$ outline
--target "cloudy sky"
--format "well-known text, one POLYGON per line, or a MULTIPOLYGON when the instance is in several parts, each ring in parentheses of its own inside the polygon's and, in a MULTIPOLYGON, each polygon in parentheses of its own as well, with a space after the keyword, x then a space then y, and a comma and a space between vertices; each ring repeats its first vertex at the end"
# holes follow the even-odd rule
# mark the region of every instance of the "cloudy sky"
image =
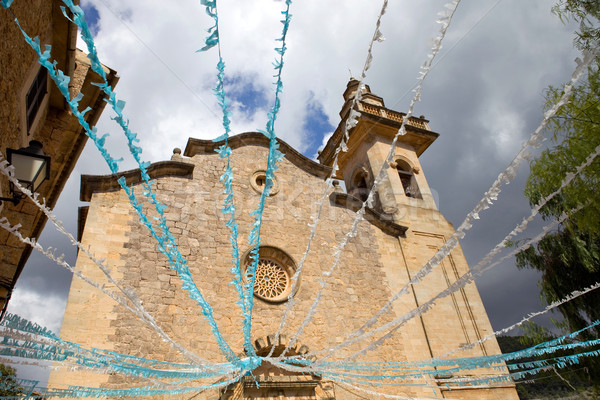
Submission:
MULTIPOLYGON (((544 89, 549 85, 558 85, 569 80, 577 53, 572 46, 573 26, 563 24, 550 11, 555 0, 463 0, 455 15, 441 51, 423 87, 422 100, 416 106, 414 115, 425 115, 440 137, 420 158, 429 183, 439 197, 439 208, 457 227, 543 118, 544 89)), ((145 161, 168 160, 174 147, 184 148, 188 138, 212 138, 222 133, 220 110, 211 92, 215 79, 216 50, 198 54, 211 21, 198 0, 163 1, 153 0, 81 0, 84 9, 90 16, 101 61, 120 73, 117 96, 126 101, 125 114, 130 118, 132 130, 139 133, 145 161)), ((283 75, 282 108, 276 126, 278 136, 311 158, 338 123, 343 91, 350 76, 359 76, 381 4, 374 0, 303 0, 292 3, 292 18, 283 75)), ((233 102, 233 132, 240 133, 263 128, 273 99, 272 82, 275 40, 281 33, 282 0, 219 0, 222 54, 227 66, 226 89, 233 102)), ((432 0, 409 1, 391 0, 381 28, 386 40, 374 46, 374 60, 366 80, 373 92, 384 98, 387 108, 405 112, 412 96, 411 91, 439 27, 435 22, 446 1, 432 0)), ((68 273, 34 253, 21 276, 8 309, 58 331, 71 278, 68 273)), ((495 330, 513 324, 524 315, 542 308, 536 286, 537 274, 531 271, 517 271, 511 260, 476 281, 495 330)), ((470 264, 474 265, 521 220, 530 208, 521 193, 528 171, 524 166, 514 182, 504 187, 496 206, 486 212, 461 243, 470 264)), ((75 233, 80 174, 105 174, 109 171, 89 142, 55 210, 58 215, 75 233)), ((99 123, 99 131, 111 133, 110 150, 127 156, 108 108, 99 123)), ((74 264, 75 250, 48 225, 41 239, 42 244, 59 248, 74 264)), ((134 167, 129 157, 122 169, 134 167)), ((538 234, 535 229, 524 235, 530 237, 538 234)))

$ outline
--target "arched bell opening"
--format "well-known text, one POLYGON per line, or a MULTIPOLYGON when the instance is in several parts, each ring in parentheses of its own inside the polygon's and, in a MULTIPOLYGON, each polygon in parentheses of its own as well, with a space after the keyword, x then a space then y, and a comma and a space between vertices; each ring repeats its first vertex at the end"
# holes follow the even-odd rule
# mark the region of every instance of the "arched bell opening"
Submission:
POLYGON ((422 196, 419 189, 414 173, 413 169, 409 163, 401 159, 397 159, 395 163, 397 172, 400 178, 403 188, 405 196, 413 198, 422 199, 422 196))
POLYGON ((360 167, 354 172, 352 176, 349 194, 359 199, 363 202, 366 201, 370 190, 370 187, 368 181, 369 174, 364 167, 360 167))

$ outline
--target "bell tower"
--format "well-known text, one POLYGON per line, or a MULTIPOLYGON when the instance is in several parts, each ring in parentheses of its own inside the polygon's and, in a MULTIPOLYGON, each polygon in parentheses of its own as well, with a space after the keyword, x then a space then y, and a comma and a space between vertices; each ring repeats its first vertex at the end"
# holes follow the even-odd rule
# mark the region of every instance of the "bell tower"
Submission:
MULTIPOLYGON (((396 250, 387 257, 382 257, 382 263, 386 266, 387 282, 392 293, 396 293, 419 272, 453 234, 454 228, 438 210, 419 160, 420 155, 440 136, 431 130, 425 117, 410 117, 405 126, 407 133, 399 138, 391 161, 385 171, 385 176, 378 188, 371 208, 387 219, 407 228, 405 233, 397 238, 396 250)), ((386 108, 382 98, 372 93, 368 85, 364 85, 356 102, 359 82, 351 78, 343 95, 345 102, 340 113, 341 122, 318 157, 322 164, 333 166, 337 149, 344 134, 344 128, 348 124, 347 152, 339 152, 337 179, 344 181, 347 193, 361 201, 365 201, 376 177, 388 157, 390 146, 406 115, 386 108), (351 123, 354 116, 357 123, 351 123)), ((400 341, 412 344, 406 347, 406 355, 409 360, 419 360, 441 356, 466 344, 475 342, 493 331, 477 289, 473 283, 440 299, 426 312, 403 327, 400 341)), ((470 269, 459 244, 420 282, 411 286, 410 296, 405 295, 394 303, 394 312, 399 316, 424 304, 445 290, 470 269)), ((500 353, 496 340, 492 339, 452 357, 482 356, 500 353)), ((444 386, 447 379, 455 379, 463 376, 445 376, 439 375, 430 384, 438 387, 443 397, 466 398, 470 395, 465 392, 446 393, 444 386)), ((502 398, 516 398, 516 393, 510 384, 498 391, 502 398)), ((480 370, 477 374, 488 375, 491 371, 480 370)), ((478 392, 477 398, 488 398, 478 392)))
MULTIPOLYGON (((386 169, 385 179, 377 189, 375 209, 402 225, 412 227, 420 222, 426 213, 430 217, 439 212, 419 161, 419 157, 435 140, 440 135, 429 129, 428 121, 424 117, 416 118, 411 116, 406 125, 406 134, 399 138, 390 167, 386 169)), ((338 163, 339 169, 337 178, 344 181, 348 193, 361 200, 365 200, 376 176, 384 163, 393 139, 401 125, 406 114, 387 109, 382 98, 372 93, 368 85, 364 85, 355 112, 360 113, 356 126, 349 130, 348 151, 339 153, 338 163)), ((335 156, 335 150, 339 146, 345 126, 350 117, 352 105, 358 89, 359 82, 351 79, 343 95, 345 102, 340 113, 341 121, 333 135, 319 156, 319 161, 323 164, 332 166, 335 156)))

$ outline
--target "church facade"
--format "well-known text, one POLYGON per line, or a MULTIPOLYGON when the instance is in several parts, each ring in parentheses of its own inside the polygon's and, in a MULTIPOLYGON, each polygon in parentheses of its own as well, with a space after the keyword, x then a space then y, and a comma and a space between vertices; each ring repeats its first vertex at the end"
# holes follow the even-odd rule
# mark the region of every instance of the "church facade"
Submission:
MULTIPOLYGON (((306 249, 312 215, 316 214, 316 202, 322 195, 359 82, 351 80, 345 92, 340 125, 319 156, 319 162, 311 161, 280 140, 280 149, 284 155, 264 211, 252 320, 253 344, 258 355, 280 352, 300 326, 311 306, 326 272, 331 268, 336 247, 350 229, 355 216, 386 158, 393 135, 397 132, 405 115, 386 108, 382 99, 370 92, 368 85, 358 105, 358 124, 351 130, 347 153, 340 153, 337 176, 345 185, 335 185, 324 205, 320 221, 294 295, 295 304, 278 342, 274 341, 291 289, 291 280, 306 249)), ((437 209, 418 158, 438 136, 423 117, 407 120, 407 134, 400 138, 393 161, 356 234, 347 244, 336 269, 326 280, 327 286, 314 316, 289 355, 307 355, 339 345, 391 299, 440 248, 455 230, 437 209)), ((130 206, 127 196, 112 176, 82 176, 81 199, 91 203, 80 211, 81 242, 100 259, 106 258, 118 283, 135 291, 147 311, 173 340, 205 359, 216 362, 225 361, 198 306, 188 296, 181 283, 130 206)), ((227 164, 214 150, 223 143, 190 138, 183 154, 176 148, 171 160, 154 164, 149 168, 158 200, 167 204, 166 219, 198 287, 213 308, 218 327, 233 350, 243 354, 242 318, 232 280, 228 217, 222 214, 223 185, 219 180, 227 164)), ((367 362, 427 361, 488 335, 493 331, 476 287, 471 284, 442 299, 421 316, 409 320, 379 346, 358 359, 367 362)), ((75 277, 72 283, 60 337, 88 346, 164 361, 185 362, 184 357, 128 311, 75 277)), ((218 399, 345 399, 376 398, 347 385, 339 384, 323 376, 291 374, 264 363, 250 377, 228 387, 200 393, 197 398, 218 399)), ((231 138, 234 195, 240 235, 241 266, 248 262, 247 233, 264 184, 268 141, 261 133, 245 133, 231 138)), ((375 391, 400 396, 466 399, 518 399, 513 383, 458 385, 451 382, 475 376, 483 378, 508 372, 480 368, 462 375, 443 372, 416 378, 412 385, 371 387, 375 391)), ((469 269, 461 249, 457 247, 421 283, 411 286, 380 319, 377 326, 384 324, 422 305, 450 285, 469 269)), ((51 373, 50 384, 57 388, 64 384, 118 388, 133 387, 137 383, 121 376, 58 370, 51 373)), ((501 352, 494 338, 452 357, 484 356, 501 352)), ((98 283, 107 280, 88 257, 80 253, 76 268, 98 283)), ((337 350, 331 360, 342 359, 361 350, 379 336, 337 350)), ((139 170, 121 173, 141 198, 139 170)))

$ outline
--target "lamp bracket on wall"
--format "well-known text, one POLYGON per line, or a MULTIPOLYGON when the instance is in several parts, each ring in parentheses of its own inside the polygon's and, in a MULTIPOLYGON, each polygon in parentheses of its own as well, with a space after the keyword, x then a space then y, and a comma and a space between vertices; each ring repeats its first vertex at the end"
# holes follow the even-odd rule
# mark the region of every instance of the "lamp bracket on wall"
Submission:
MULTIPOLYGON (((42 149, 42 142, 31 140, 28 147, 17 150, 6 148, 7 161, 14 167, 15 177, 19 182, 22 185, 32 192, 36 192, 42 183, 50 177, 50 157, 45 155, 42 149)), ((9 186, 9 191, 12 197, 0 197, 0 204, 4 201, 10 201, 16 206, 26 196, 15 187, 12 181, 9 186)))

